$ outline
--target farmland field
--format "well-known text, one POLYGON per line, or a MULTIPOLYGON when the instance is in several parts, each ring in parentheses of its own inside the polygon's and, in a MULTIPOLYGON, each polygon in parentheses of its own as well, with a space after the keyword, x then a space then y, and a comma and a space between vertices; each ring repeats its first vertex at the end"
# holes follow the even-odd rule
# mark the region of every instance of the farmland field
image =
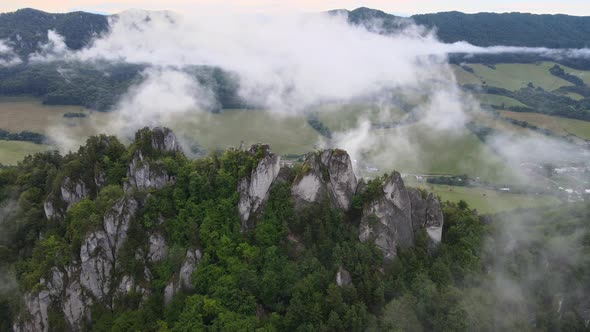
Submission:
POLYGON ((549 69, 555 64, 550 62, 545 62, 536 64, 498 64, 494 66, 495 68, 480 64, 468 64, 469 67, 473 69, 474 73, 470 73, 455 65, 454 70, 459 84, 471 84, 482 85, 485 81, 485 85, 503 88, 514 91, 527 86, 529 82, 548 91, 552 91, 560 87, 565 86, 572 85, 571 83, 560 78, 554 76, 549 73, 549 69))
POLYGON ((556 205, 560 204, 560 200, 554 196, 542 195, 537 196, 520 194, 505 193, 481 188, 461 187, 442 185, 435 185, 424 183, 416 185, 412 184, 412 186, 428 190, 441 197, 441 201, 447 201, 456 202, 463 200, 468 203, 470 207, 476 209, 481 213, 494 213, 512 210, 519 208, 532 208, 536 207, 556 205))
POLYGON ((508 97, 499 95, 485 94, 475 94, 474 96, 479 100, 481 104, 490 105, 501 107, 510 107, 514 106, 521 107, 526 107, 526 105, 522 103, 515 99, 508 97))
POLYGON ((500 111, 503 116, 526 122, 539 127, 548 129, 558 135, 563 135, 572 134, 581 138, 590 140, 590 122, 581 120, 571 119, 535 113, 520 112, 504 111, 500 111))
POLYGON ((49 146, 45 145, 36 144, 28 142, 12 141, 0 141, 0 164, 9 165, 14 165, 18 162, 22 160, 25 156, 39 152, 46 151, 49 149, 49 146))

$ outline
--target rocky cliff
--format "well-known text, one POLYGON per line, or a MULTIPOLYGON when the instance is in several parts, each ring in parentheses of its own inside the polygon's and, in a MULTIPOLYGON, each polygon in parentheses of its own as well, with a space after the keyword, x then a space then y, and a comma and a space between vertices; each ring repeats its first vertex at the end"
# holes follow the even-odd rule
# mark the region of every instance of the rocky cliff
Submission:
MULTIPOLYGON (((217 241, 228 241, 227 237, 217 240, 217 230, 210 228, 207 219, 201 220, 195 229, 178 225, 200 219, 202 211, 188 208, 184 200, 200 200, 204 206, 210 206, 212 193, 231 182, 229 173, 241 175, 236 180, 236 185, 219 204, 234 202, 215 213, 228 215, 223 225, 231 225, 234 214, 243 236, 264 236, 269 226, 260 234, 256 233, 257 225, 275 186, 285 186, 297 214, 315 206, 337 210, 350 225, 358 225, 358 239, 362 242, 374 241, 385 259, 394 259, 398 249, 413 246, 416 232, 426 231, 434 248, 441 240, 443 220, 440 204, 433 194, 425 195, 416 190, 406 188, 400 174, 396 172, 371 184, 379 189, 368 196, 366 182, 357 180, 349 155, 344 150, 328 150, 309 154, 299 169, 280 168, 280 157, 272 153, 267 145, 255 145, 247 151, 234 150, 232 154, 244 164, 237 164, 228 157, 213 158, 205 162, 187 166, 186 172, 165 168, 164 157, 179 161, 182 155, 176 137, 168 129, 141 130, 129 150, 125 176, 109 186, 118 197, 106 197, 98 194, 107 183, 113 183, 107 172, 93 172, 91 176, 66 174, 57 189, 51 192, 43 206, 47 220, 59 219, 66 224, 79 217, 71 215, 71 210, 85 198, 96 204, 96 211, 101 211, 103 201, 109 202, 103 211, 82 217, 78 245, 62 260, 52 260, 34 287, 25 291, 22 309, 13 327, 15 331, 50 331, 51 312, 61 314, 69 330, 84 330, 92 318, 93 308, 99 307, 116 311, 118 301, 132 295, 140 304, 155 296, 161 296, 165 305, 170 304, 178 293, 195 291, 193 276, 204 259, 212 259, 203 252, 201 245, 217 241), (180 202, 177 212, 171 214, 166 204, 150 205, 151 200, 167 188, 173 188, 163 200, 180 202), (213 177, 210 172, 213 168, 223 170, 213 177), (176 176, 182 176, 182 185, 176 183, 176 176), (164 266, 169 272, 163 275, 164 266), (125 188, 114 191, 112 187, 125 188)), ((334 283, 341 287, 353 285, 353 273, 341 266, 334 273, 334 283)), ((301 235, 285 231, 283 242, 294 242, 302 250, 301 235)), ((288 222, 279 218, 278 222, 288 229, 288 222)), ((246 260, 250 249, 244 248, 246 260)), ((74 230, 66 230, 67 237, 74 230)))

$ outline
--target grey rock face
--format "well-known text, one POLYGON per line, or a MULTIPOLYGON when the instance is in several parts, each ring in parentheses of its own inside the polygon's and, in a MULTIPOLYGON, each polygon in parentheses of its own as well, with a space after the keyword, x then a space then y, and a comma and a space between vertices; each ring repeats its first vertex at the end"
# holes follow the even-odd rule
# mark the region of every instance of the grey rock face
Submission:
POLYGON ((65 291, 65 296, 63 300, 62 309, 66 320, 70 326, 74 331, 80 330, 80 326, 83 319, 89 315, 89 309, 92 304, 91 299, 84 297, 82 288, 80 284, 77 280, 73 280, 68 286, 65 291))
POLYGON ((171 129, 157 127, 152 130, 151 134, 152 138, 151 143, 153 149, 164 152, 180 152, 181 148, 175 135, 171 129))
POLYGON ((89 235, 84 241, 80 250, 81 266, 80 281, 81 285, 87 289, 99 300, 103 298, 109 293, 111 280, 111 272, 113 269, 114 258, 112 252, 106 233, 103 231, 97 231, 89 235))
POLYGON ((440 243, 442 235, 443 219, 442 209, 439 202, 433 194, 429 194, 427 198, 423 198, 421 192, 415 189, 406 189, 401 176, 398 172, 394 172, 386 181, 383 186, 383 193, 365 206, 361 221, 359 238, 362 242, 373 240, 382 251, 386 259, 391 259, 397 254, 396 250, 397 246, 404 248, 414 245, 414 232, 424 228, 429 236, 431 247, 434 247, 440 243))
POLYGON ((339 268, 336 275, 336 282, 339 287, 344 287, 349 286, 352 284, 352 280, 349 272, 342 267, 339 267, 339 268))
POLYGON ((84 240, 80 250, 81 267, 80 278, 80 284, 85 288, 89 290, 93 296, 100 300, 106 296, 112 288, 112 272, 115 267, 117 255, 127 237, 127 233, 131 219, 135 215, 137 208, 137 202, 130 198, 120 198, 105 215, 103 221, 103 230, 98 230, 89 234, 84 240))
POLYGON ((188 250, 184 261, 177 278, 176 277, 172 278, 166 286, 164 290, 164 301, 167 306, 176 294, 182 289, 192 289, 191 277, 201 259, 202 254, 200 250, 196 249, 197 250, 188 250))
POLYGON ((350 207, 352 202, 352 198, 355 193, 357 185, 357 179, 354 173, 350 157, 345 151, 339 150, 327 150, 321 153, 321 159, 322 163, 327 169, 329 176, 328 190, 334 202, 341 209, 347 211, 350 207))
POLYGON ((172 179, 163 168, 159 162, 155 162, 151 164, 148 160, 145 160, 141 151, 138 151, 135 155, 130 164, 127 173, 128 182, 124 186, 125 192, 128 192, 134 189, 142 191, 142 190, 155 189, 160 189, 173 181, 172 179))
POLYGON ((361 221, 359 239, 363 242, 374 240, 377 247, 381 249, 386 259, 392 259, 397 253, 397 246, 404 248, 414 245, 414 235, 411 218, 412 214, 410 198, 399 173, 394 172, 385 183, 383 187, 383 194, 372 201, 364 209, 361 221))
POLYGON ((412 207, 412 214, 413 226, 415 230, 425 228, 431 243, 434 246, 438 245, 441 241, 443 224, 443 213, 439 202, 434 195, 435 194, 429 193, 425 200, 417 190, 414 189, 409 191, 412 207))
POLYGON ((112 256, 115 257, 126 239, 131 220, 135 215, 138 208, 138 204, 137 201, 131 198, 120 198, 105 215, 103 221, 103 227, 106 232, 112 252, 112 256))
POLYGON ((56 217, 56 210, 52 202, 48 200, 47 199, 44 203, 44 212, 47 219, 50 220, 56 217))
POLYGON ((430 193, 427 198, 426 211, 426 218, 425 225, 427 233, 434 244, 440 244, 442 237, 442 231, 444 219, 440 203, 436 198, 433 193, 430 193))
POLYGON ((161 260, 166 256, 167 252, 167 247, 166 242, 163 236, 159 233, 155 233, 150 236, 149 241, 149 245, 148 260, 151 262, 157 262, 161 260))
POLYGON ((247 229, 247 223, 252 213, 256 212, 267 199, 272 185, 278 176, 280 169, 280 157, 270 152, 268 145, 253 145, 249 152, 255 155, 258 149, 262 149, 263 157, 259 161, 257 165, 252 171, 249 177, 244 178, 239 182, 238 189, 240 196, 238 207, 239 214, 242 222, 243 229, 247 229))
POLYGON ((64 290, 64 273, 56 267, 52 267, 50 270, 50 279, 46 280, 42 278, 39 282, 47 288, 51 296, 55 298, 59 297, 64 290))
POLYGON ((45 332, 49 330, 48 313, 48 308, 51 302, 49 291, 43 291, 36 293, 28 293, 24 295, 24 302, 26 311, 28 315, 25 320, 21 320, 14 324, 13 329, 14 331, 33 332, 37 332, 41 331, 45 332))
POLYGON ((184 262, 181 268, 179 275, 180 285, 185 288, 190 289, 192 288, 191 277, 201 259, 202 255, 201 251, 197 249, 193 251, 190 250, 188 251, 184 262))
POLYGON ((383 187, 383 191, 386 198, 392 202, 403 214, 407 219, 411 219, 411 204, 409 195, 404 183, 399 172, 393 172, 389 179, 383 187))
POLYGON ((353 196, 356 190, 357 184, 357 180, 353 170, 349 155, 345 151, 339 150, 326 150, 318 154, 312 154, 307 157, 303 167, 306 172, 295 179, 292 189, 292 193, 297 203, 313 203, 321 201, 327 195, 337 207, 346 211, 350 208, 353 196))
POLYGON ((323 179, 319 163, 318 163, 313 156, 312 159, 308 159, 304 165, 309 168, 308 172, 299 176, 296 178, 291 191, 297 202, 308 203, 313 203, 318 202, 325 196, 326 192, 325 183, 323 179))
POLYGON ((164 301, 165 305, 169 305, 172 300, 175 294, 177 293, 178 289, 178 285, 179 284, 175 283, 175 280, 171 280, 166 286, 164 290, 164 301))
POLYGON ((66 177, 61 185, 60 190, 63 201, 67 203, 68 209, 74 204, 80 201, 88 195, 88 191, 87 187, 82 180, 73 180, 68 177, 66 177))

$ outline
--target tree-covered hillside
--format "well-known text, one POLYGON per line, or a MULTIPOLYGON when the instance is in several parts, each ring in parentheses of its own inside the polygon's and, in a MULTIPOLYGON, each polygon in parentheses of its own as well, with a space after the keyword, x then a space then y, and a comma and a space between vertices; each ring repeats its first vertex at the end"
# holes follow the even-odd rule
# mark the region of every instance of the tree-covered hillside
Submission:
MULTIPOLYGON (((487 13, 467 14, 455 11, 429 14, 414 15, 410 17, 411 21, 430 29, 435 29, 440 40, 446 43, 465 41, 477 46, 495 46, 499 45, 512 46, 558 48, 584 48, 590 46, 590 17, 583 17, 564 15, 539 15, 523 13, 487 13)), ((383 30, 392 32, 409 23, 407 19, 388 14, 378 10, 366 8, 359 8, 347 13, 349 20, 352 24, 371 25, 373 20, 381 21, 383 30)))
POLYGON ((0 169, 0 212, 2 217, 0 311, 0 330, 187 331, 461 331, 526 330, 587 331, 588 304, 583 295, 590 280, 586 259, 590 247, 587 219, 590 210, 587 205, 542 212, 522 225, 522 233, 532 235, 526 240, 505 241, 504 222, 515 225, 518 215, 507 215, 498 220, 480 217, 465 204, 440 203, 433 195, 406 187, 396 171, 367 182, 355 179, 347 153, 336 149, 309 154, 302 166, 285 167, 266 145, 255 145, 249 150, 229 150, 192 161, 183 155, 174 135, 166 129, 143 129, 128 148, 114 137, 94 136, 79 151, 63 156, 50 152, 29 157, 16 167, 0 169), (506 272, 511 288, 499 293, 497 272, 506 272), (518 288, 536 296, 517 298, 501 296, 518 288), (556 253, 570 253, 569 261, 560 260, 556 253))
POLYGON ((93 38, 98 36, 108 30, 108 21, 107 16, 82 12, 74 12, 63 14, 58 14, 48 13, 33 9, 23 9, 10 13, 0 13, 0 40, 9 40, 10 44, 21 57, 26 58, 29 54, 34 53, 38 50, 40 45, 47 43, 48 38, 47 33, 48 30, 54 30, 65 38, 65 42, 68 47, 75 50, 80 49, 88 44, 93 38))

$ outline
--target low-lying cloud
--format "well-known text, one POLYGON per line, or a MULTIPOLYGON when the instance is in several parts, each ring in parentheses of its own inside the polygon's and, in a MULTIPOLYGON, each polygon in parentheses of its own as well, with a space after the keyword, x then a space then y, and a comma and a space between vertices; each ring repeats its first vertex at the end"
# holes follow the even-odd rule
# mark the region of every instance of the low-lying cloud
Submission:
MULTIPOLYGON (((399 120, 386 110, 401 105, 393 95, 411 96, 413 104, 405 108, 419 125, 415 128, 431 136, 463 135, 471 113, 479 109, 478 102, 458 87, 452 68, 448 64, 447 55, 457 53, 476 54, 531 53, 556 56, 585 57, 590 53, 588 49, 566 50, 496 46, 492 47, 477 47, 464 42, 446 44, 439 41, 433 32, 412 24, 401 25, 398 32, 389 35, 379 34, 379 21, 369 28, 349 25, 345 15, 314 14, 300 15, 222 15, 210 16, 194 13, 151 12, 134 10, 110 17, 110 31, 93 41, 90 46, 78 51, 68 50, 62 37, 50 30, 47 44, 30 57, 30 61, 72 61, 88 63, 127 63, 147 65, 141 81, 130 88, 114 107, 115 115, 111 123, 99 130, 127 136, 137 128, 167 123, 169 119, 196 112, 203 115, 219 105, 214 92, 188 72, 196 66, 218 67, 236 75, 239 97, 251 105, 258 105, 282 116, 299 115, 323 109, 317 105, 334 102, 361 101, 378 104, 383 110, 379 115, 379 123, 394 124, 399 120)), ((369 154, 378 164, 396 166, 395 159, 415 159, 415 164, 430 162, 423 155, 423 147, 408 135, 408 129, 376 130, 369 116, 360 115, 357 127, 334 133, 333 139, 321 144, 348 149, 354 159, 363 159, 369 154)), ((508 137, 501 136, 491 143, 495 152, 510 161, 519 153, 508 137)), ((531 139, 518 145, 526 151, 540 151, 540 157, 548 157, 541 151, 548 146, 541 140, 531 139)), ((73 139, 62 139, 71 149, 73 139)), ((358 112, 364 114, 366 110, 362 106, 358 112)), ((559 148, 555 151, 570 151, 559 148)))
POLYGON ((14 51, 13 49, 7 40, 1 40, 0 38, 0 67, 3 66, 11 66, 16 65, 22 63, 22 61, 14 51))

